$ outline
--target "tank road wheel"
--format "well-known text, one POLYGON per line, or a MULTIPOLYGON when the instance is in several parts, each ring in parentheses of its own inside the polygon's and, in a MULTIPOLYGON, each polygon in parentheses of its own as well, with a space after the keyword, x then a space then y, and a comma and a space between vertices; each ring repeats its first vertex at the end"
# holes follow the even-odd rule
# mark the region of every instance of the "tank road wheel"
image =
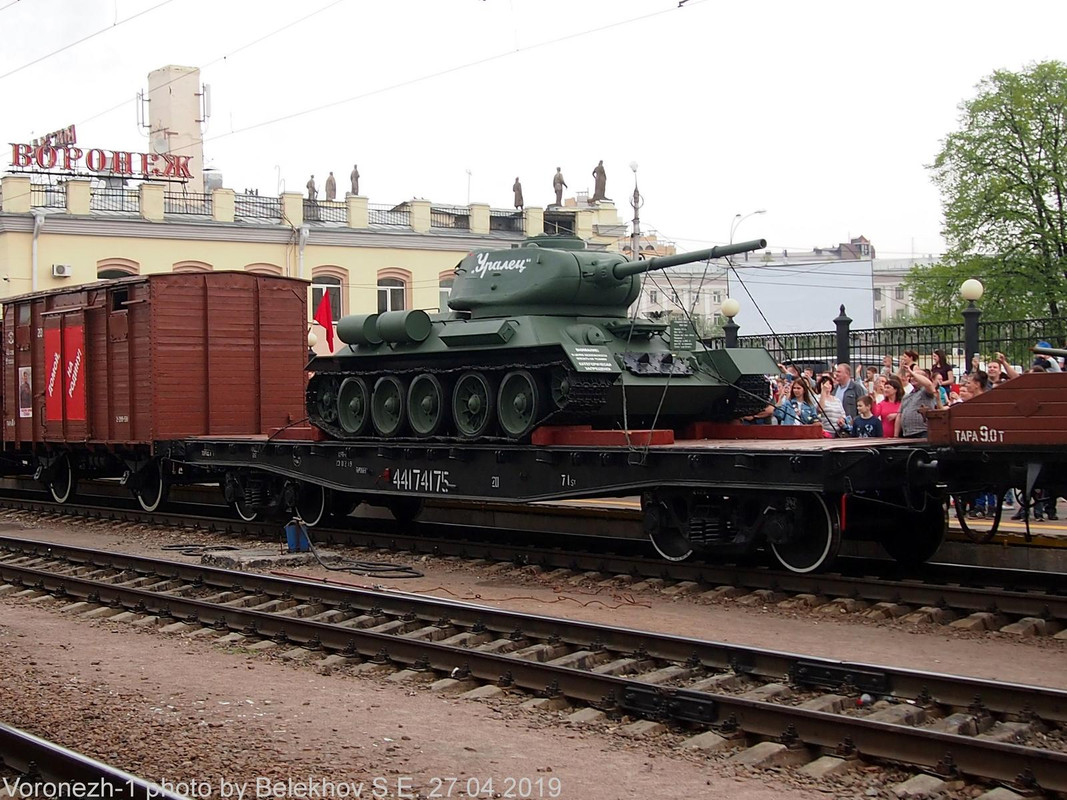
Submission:
POLYGON ((570 372, 563 368, 557 367, 552 370, 549 381, 550 385, 550 394, 553 405, 556 410, 563 409, 569 401, 571 392, 570 372))
POLYGON ((71 501, 76 494, 77 480, 69 455, 65 454, 60 456, 54 465, 52 475, 48 482, 48 487, 51 495, 56 503, 63 504, 71 501))
POLYGON ((317 383, 314 409, 325 423, 332 424, 337 420, 337 401, 338 383, 336 378, 332 376, 322 377, 317 383))
POLYGON ((489 428, 493 418, 494 395, 488 379, 481 372, 467 372, 460 376, 453 391, 452 402, 453 417, 458 434, 463 438, 474 439, 484 435, 489 428))
POLYGON ((400 380, 394 376, 385 376, 378 379, 374 387, 371 403, 371 418, 374 429, 380 435, 384 437, 392 437, 398 434, 404 422, 404 403, 405 395, 404 388, 400 380))
POLYGON ((780 565, 789 571, 802 574, 816 572, 828 566, 836 558, 841 542, 841 534, 836 512, 829 507, 821 495, 814 493, 806 493, 787 500, 785 510, 790 522, 781 528, 781 535, 777 536, 772 532, 769 536, 771 550, 780 565))
POLYGON ((507 373, 501 382, 497 398, 497 415, 501 428, 512 438, 522 438, 530 432, 540 418, 541 393, 532 374, 524 369, 507 373))
POLYGON ((410 427, 418 437, 432 437, 439 432, 444 421, 446 406, 444 390, 440 381, 432 374, 424 373, 415 377, 408 388, 407 403, 410 427))
POLYGON ((337 416, 339 424, 346 433, 355 436, 362 434, 366 428, 369 418, 370 401, 368 388, 365 381, 359 377, 348 377, 341 383, 337 398, 337 416))
POLYGON ((137 478, 137 483, 133 493, 141 508, 148 513, 156 512, 166 501, 169 489, 169 485, 163 476, 159 460, 154 459, 141 470, 137 478))
POLYGON ((323 486, 307 483, 301 483, 298 488, 295 511, 307 527, 313 527, 319 524, 328 513, 327 491, 323 486))

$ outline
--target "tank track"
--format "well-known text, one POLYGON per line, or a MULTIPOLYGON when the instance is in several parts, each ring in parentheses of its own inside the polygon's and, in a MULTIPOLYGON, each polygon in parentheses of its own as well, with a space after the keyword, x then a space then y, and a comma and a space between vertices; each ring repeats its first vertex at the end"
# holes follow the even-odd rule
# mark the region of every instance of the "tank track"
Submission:
MULTIPOLYGON (((431 374, 440 379, 455 378, 466 372, 479 372, 498 379, 511 370, 526 370, 535 376, 549 396, 544 405, 546 410, 532 427, 539 427, 554 419, 565 419, 598 411, 606 402, 609 391, 615 380, 613 375, 574 372, 567 363, 561 360, 536 364, 522 363, 513 364, 475 365, 443 369, 413 368, 350 372, 327 372, 315 374, 309 381, 306 392, 306 406, 310 423, 334 437, 346 441, 383 442, 413 442, 514 443, 527 440, 529 436, 517 438, 497 434, 472 438, 461 437, 451 419, 448 431, 432 436, 417 436, 408 431, 401 435, 386 437, 377 434, 368 423, 368 433, 354 435, 342 428, 337 419, 336 406, 340 385, 347 377, 362 377, 371 390, 380 377, 390 375, 409 380, 418 375, 431 374), (557 406, 552 397, 549 378, 558 370, 567 381, 566 400, 557 406)), ((451 403, 450 394, 445 401, 451 403)))

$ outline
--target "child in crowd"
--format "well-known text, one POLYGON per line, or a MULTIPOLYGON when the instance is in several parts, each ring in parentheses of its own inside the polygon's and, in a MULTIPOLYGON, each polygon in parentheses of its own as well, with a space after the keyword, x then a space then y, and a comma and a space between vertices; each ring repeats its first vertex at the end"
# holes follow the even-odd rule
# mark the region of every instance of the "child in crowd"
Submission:
POLYGON ((852 436, 859 438, 883 438, 883 429, 881 419, 873 415, 873 400, 871 396, 865 395, 857 399, 857 409, 859 417, 853 421, 852 430, 852 436))

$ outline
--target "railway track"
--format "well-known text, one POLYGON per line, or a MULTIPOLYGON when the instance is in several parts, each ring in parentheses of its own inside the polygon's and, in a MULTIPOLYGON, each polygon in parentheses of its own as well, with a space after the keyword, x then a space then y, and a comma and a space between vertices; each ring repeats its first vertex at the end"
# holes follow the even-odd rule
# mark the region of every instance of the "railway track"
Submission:
POLYGON ((69 608, 116 620, 147 619, 172 633, 206 628, 223 641, 257 648, 283 646, 331 664, 359 664, 358 671, 403 670, 443 691, 525 690, 549 701, 585 704, 603 713, 643 718, 690 732, 702 748, 777 747, 807 762, 821 755, 846 756, 903 764, 949 776, 1007 782, 1048 791, 1067 791, 1067 691, 838 661, 506 611, 459 602, 361 590, 10 538, 0 540, 0 595, 31 598, 47 592, 63 600, 69 608))
MULTIPOLYGON (((642 555, 648 546, 623 540, 612 542, 615 552, 589 550, 590 540, 549 532, 498 530, 444 523, 419 523, 411 533, 388 520, 348 518, 311 531, 316 543, 354 546, 395 554, 453 556, 468 560, 480 559, 552 574, 557 581, 613 580, 627 585, 701 596, 714 601, 752 593, 764 604, 786 603, 795 608, 826 608, 837 613, 855 613, 882 619, 906 618, 912 621, 951 625, 976 631, 1003 630, 1027 635, 1058 636, 1067 628, 1067 585, 1062 574, 932 563, 906 571, 894 562, 869 559, 841 559, 841 572, 802 575, 781 570, 733 564, 711 564, 698 561, 679 563, 642 555)), ((242 521, 226 514, 224 508, 185 504, 164 512, 147 513, 128 500, 125 507, 106 497, 80 506, 56 504, 37 496, 3 498, 5 505, 25 510, 105 520, 140 522, 195 528, 269 540, 279 537, 279 522, 242 521)))
POLYGON ((68 797, 79 798, 96 797, 117 800, 185 800, 185 798, 155 784, 16 728, 0 724, 0 765, 15 774, 4 775, 6 796, 15 797, 68 797))

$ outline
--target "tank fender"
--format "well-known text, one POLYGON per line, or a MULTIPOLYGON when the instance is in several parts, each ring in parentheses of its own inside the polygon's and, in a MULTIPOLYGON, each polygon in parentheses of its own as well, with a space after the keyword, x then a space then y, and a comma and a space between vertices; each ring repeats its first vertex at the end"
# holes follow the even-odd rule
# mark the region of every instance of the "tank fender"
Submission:
POLYGON ((757 376, 776 375, 781 371, 771 355, 765 349, 751 348, 722 348, 699 353, 698 357, 710 365, 724 381, 735 385, 742 376, 757 376))

